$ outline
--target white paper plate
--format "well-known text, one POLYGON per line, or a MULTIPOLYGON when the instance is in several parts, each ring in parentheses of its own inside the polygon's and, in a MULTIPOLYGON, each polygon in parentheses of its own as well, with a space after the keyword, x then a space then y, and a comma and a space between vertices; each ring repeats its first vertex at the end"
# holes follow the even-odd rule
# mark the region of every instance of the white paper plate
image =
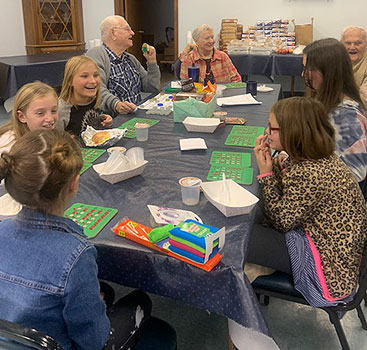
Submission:
POLYGON ((269 92, 274 90, 273 88, 263 85, 259 85, 261 86, 257 87, 257 91, 260 92, 269 92))

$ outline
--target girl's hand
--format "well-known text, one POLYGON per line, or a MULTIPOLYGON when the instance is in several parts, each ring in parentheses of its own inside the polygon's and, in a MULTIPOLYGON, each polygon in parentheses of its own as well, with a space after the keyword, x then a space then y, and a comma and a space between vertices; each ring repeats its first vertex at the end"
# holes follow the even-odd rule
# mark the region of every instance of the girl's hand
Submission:
POLYGON ((113 120, 111 116, 106 114, 102 114, 101 116, 100 114, 101 120, 102 118, 101 125, 104 127, 108 127, 112 126, 113 120))
POLYGON ((137 108, 137 106, 133 103, 125 101, 121 101, 116 104, 116 109, 117 113, 122 114, 126 114, 134 112, 137 108))
POLYGON ((273 167, 273 163, 268 142, 266 141, 267 137, 266 135, 260 135, 256 140, 255 145, 256 145, 254 149, 255 156, 259 170, 259 174, 263 174, 266 173, 271 172, 273 167))
POLYGON ((288 154, 285 152, 283 151, 277 155, 273 160, 274 164, 274 166, 277 166, 282 172, 285 168, 285 162, 288 158, 288 154))

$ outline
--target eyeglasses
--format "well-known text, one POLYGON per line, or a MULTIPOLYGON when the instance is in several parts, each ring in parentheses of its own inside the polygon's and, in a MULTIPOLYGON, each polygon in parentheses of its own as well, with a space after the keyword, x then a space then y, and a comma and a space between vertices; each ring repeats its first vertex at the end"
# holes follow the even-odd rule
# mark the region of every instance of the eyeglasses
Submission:
POLYGON ((120 29, 124 30, 128 32, 133 31, 131 27, 130 26, 122 27, 114 26, 116 27, 112 27, 112 29, 120 29))
POLYGON ((345 41, 344 44, 345 46, 349 47, 353 45, 357 47, 367 44, 366 43, 365 41, 354 41, 356 42, 345 41))
POLYGON ((272 133, 272 131, 278 131, 281 129, 278 127, 272 127, 269 121, 268 125, 269 135, 273 134, 272 133))

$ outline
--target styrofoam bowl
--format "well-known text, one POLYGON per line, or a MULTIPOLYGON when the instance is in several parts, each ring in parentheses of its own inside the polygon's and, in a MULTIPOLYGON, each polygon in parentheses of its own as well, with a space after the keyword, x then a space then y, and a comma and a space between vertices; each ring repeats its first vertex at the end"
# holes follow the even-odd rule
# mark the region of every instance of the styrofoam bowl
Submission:
POLYGON ((208 200, 212 204, 227 217, 235 216, 238 215, 249 214, 259 200, 257 197, 235 182, 231 179, 225 180, 228 192, 229 190, 229 202, 225 197, 223 191, 223 181, 202 182, 201 187, 205 196, 208 200))
POLYGON ((101 173, 105 165, 105 162, 99 164, 93 165, 94 170, 97 172, 100 178, 112 184, 122 181, 123 181, 129 178, 142 174, 146 165, 149 162, 145 160, 138 164, 128 168, 123 171, 113 173, 109 173, 105 174, 101 173))
POLYGON ((183 122, 188 132, 196 132, 213 133, 216 129, 220 123, 220 119, 218 118, 204 118, 186 117, 183 122))

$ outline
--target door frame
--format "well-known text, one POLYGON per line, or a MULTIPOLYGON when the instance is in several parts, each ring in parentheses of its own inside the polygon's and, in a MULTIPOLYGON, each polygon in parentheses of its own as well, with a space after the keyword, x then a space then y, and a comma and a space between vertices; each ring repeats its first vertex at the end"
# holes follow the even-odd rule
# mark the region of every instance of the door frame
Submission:
MULTIPOLYGON (((178 55, 178 0, 173 0, 174 2, 174 37, 175 35, 174 42, 174 48, 175 60, 177 59, 178 55)), ((116 15, 126 16, 125 15, 125 7, 126 9, 125 2, 127 0, 114 0, 114 11, 116 15)))

